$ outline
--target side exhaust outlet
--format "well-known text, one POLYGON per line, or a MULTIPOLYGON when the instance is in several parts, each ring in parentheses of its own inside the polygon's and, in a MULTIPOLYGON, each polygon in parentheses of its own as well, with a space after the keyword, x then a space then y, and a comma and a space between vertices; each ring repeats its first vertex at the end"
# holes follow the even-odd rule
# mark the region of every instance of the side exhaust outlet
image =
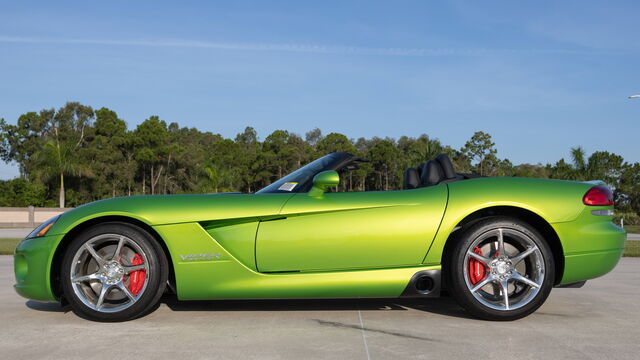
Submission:
POLYGON ((426 270, 415 273, 410 280, 402 294, 399 296, 404 297, 439 297, 441 288, 441 270, 437 269, 433 270, 426 270))
POLYGON ((425 275, 420 275, 416 280, 415 284, 416 291, 423 294, 427 294, 433 290, 434 283, 433 279, 429 276, 425 275))

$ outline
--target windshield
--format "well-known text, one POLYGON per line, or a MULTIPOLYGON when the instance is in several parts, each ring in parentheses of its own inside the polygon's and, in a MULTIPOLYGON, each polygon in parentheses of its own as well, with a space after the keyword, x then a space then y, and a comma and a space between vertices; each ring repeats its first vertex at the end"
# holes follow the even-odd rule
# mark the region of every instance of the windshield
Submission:
POLYGON ((341 160, 343 156, 339 153, 333 153, 318 159, 289 174, 260 190, 256 193, 293 193, 307 191, 310 184, 314 176, 318 173, 326 169, 331 169, 337 160, 341 160))

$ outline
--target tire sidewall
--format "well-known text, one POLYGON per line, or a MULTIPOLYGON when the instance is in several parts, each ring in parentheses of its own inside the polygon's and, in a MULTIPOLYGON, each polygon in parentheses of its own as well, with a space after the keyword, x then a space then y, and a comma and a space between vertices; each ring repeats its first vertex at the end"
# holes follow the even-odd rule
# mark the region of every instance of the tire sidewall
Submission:
POLYGON ((539 308, 545 301, 553 287, 555 276, 554 258, 550 248, 542 236, 535 228, 524 222, 516 219, 505 217, 495 217, 479 221, 462 232, 448 262, 447 281, 456 300, 468 311, 481 318, 489 320, 515 320, 527 316, 539 308), (544 281, 536 296, 527 304, 517 309, 511 310, 496 310, 485 306, 476 299, 467 287, 464 275, 464 261, 470 246, 477 237, 486 232, 496 228, 512 229, 523 233, 532 239, 541 252, 545 267, 544 281))
POLYGON ((69 245, 66 250, 63 259, 61 273, 61 282, 64 297, 69 303, 76 314, 86 319, 106 322, 131 320, 143 315, 158 302, 164 290, 168 278, 167 261, 162 249, 154 238, 146 231, 136 226, 126 223, 111 222, 93 226, 79 234, 69 245), (88 307, 78 298, 73 289, 70 276, 73 259, 76 253, 86 242, 95 237, 103 234, 113 234, 124 235, 141 247, 145 254, 149 264, 148 283, 141 297, 131 306, 121 311, 111 313, 99 312, 88 307))

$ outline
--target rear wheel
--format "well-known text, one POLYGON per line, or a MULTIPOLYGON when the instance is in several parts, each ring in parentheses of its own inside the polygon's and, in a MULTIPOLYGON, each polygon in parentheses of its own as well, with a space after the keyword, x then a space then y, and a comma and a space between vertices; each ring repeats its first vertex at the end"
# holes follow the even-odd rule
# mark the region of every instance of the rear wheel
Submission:
POLYGON ((142 229, 127 223, 106 223, 94 226, 83 232, 71 242, 63 259, 61 277, 64 296, 69 302, 75 313, 88 319, 100 321, 123 321, 132 319, 143 315, 156 305, 164 290, 168 275, 167 261, 161 248, 152 236, 142 229))
POLYGON ((452 252, 448 262, 446 271, 447 281, 454 297, 467 311, 481 318, 491 320, 514 320, 527 316, 542 305, 550 293, 554 279, 554 262, 551 250, 538 231, 529 225, 517 219, 499 217, 483 220, 465 230, 452 252))

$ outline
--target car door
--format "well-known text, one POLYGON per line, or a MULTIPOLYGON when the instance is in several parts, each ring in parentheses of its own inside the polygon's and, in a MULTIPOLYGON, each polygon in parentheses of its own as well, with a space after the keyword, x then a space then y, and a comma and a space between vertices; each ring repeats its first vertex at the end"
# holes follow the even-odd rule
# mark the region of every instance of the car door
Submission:
POLYGON ((393 267, 417 265, 421 263, 436 233, 445 210, 447 199, 447 186, 443 185, 411 190, 393 191, 327 193, 320 197, 313 197, 305 193, 297 193, 284 205, 279 217, 259 222, 256 245, 256 257, 258 270, 262 272, 305 271, 321 271, 393 267))

